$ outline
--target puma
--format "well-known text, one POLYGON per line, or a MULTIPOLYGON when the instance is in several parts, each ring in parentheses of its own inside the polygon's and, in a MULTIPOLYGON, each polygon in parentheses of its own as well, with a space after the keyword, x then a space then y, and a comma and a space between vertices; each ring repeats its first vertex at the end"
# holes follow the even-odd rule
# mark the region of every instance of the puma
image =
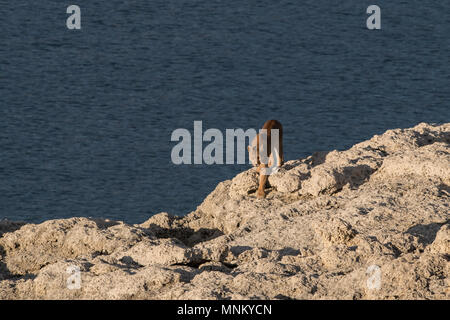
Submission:
POLYGON ((266 174, 267 167, 272 167, 274 164, 276 167, 280 167, 284 164, 283 151, 283 145, 282 141, 283 131, 281 123, 276 120, 267 120, 262 128, 262 132, 256 136, 248 147, 249 157, 250 162, 257 168, 257 172, 259 172, 259 185, 256 194, 258 198, 265 198, 265 189, 268 179, 268 175, 266 174), (279 137, 278 145, 273 146, 271 145, 272 137, 272 130, 278 130, 278 139, 279 137))

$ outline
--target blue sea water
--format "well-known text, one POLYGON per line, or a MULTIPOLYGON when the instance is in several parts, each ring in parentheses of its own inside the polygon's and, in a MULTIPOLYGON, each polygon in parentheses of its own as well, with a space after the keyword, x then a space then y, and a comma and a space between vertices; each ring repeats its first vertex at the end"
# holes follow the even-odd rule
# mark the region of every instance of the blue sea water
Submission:
POLYGON ((46 0, 36 2, 0 0, 0 218, 38 222, 49 219, 77 216, 101 217, 139 223, 156 213, 163 211, 181 215, 192 211, 218 183, 246 169, 249 165, 175 165, 171 163, 171 133, 178 128, 193 130, 193 120, 202 120, 204 129, 259 128, 268 119, 278 119, 284 124, 285 159, 296 159, 320 150, 344 149, 391 128, 410 127, 422 122, 450 122, 450 1, 348 1, 306 0, 302 1, 142 0, 117 1, 74 0, 70 3, 46 0), (371 3, 381 6, 381 30, 367 30, 366 25, 366 9, 371 3), (81 30, 68 30, 66 7, 76 3, 81 9, 81 30))

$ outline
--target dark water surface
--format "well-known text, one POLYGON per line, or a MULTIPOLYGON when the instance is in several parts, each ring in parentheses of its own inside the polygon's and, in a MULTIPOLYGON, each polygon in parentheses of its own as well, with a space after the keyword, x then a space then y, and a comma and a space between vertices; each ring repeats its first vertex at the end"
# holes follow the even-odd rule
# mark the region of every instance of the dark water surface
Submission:
POLYGON ((69 3, 62 1, 0 1, 0 218, 38 222, 48 219, 81 216, 105 217, 137 224, 160 210, 182 215, 194 209, 218 183, 249 167, 240 165, 178 166, 171 163, 171 132, 177 128, 193 129, 193 120, 203 120, 203 128, 258 128, 269 118, 279 119, 285 127, 285 159, 304 157, 318 150, 344 149, 391 128, 409 127, 421 122, 450 122, 450 1, 335 1, 315 0, 293 1, 217 1, 132 0, 124 1, 77 0, 69 3), (81 6, 82 30, 74 31, 66 29, 66 9, 71 3, 81 6), (375 3, 381 7, 382 30, 371 31, 366 28, 366 7, 375 3))

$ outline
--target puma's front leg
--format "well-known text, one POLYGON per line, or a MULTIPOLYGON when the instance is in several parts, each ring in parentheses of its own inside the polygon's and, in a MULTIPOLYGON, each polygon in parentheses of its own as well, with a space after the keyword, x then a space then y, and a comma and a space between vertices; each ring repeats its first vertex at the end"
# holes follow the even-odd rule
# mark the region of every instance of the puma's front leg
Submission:
POLYGON ((258 189, 256 193, 257 198, 265 198, 265 187, 268 179, 268 175, 265 174, 266 168, 267 166, 263 164, 261 164, 261 166, 259 168, 260 174, 259 181, 259 185, 258 189))
POLYGON ((283 165, 283 157, 279 155, 281 154, 277 153, 277 161, 276 163, 278 168, 282 167, 283 165))

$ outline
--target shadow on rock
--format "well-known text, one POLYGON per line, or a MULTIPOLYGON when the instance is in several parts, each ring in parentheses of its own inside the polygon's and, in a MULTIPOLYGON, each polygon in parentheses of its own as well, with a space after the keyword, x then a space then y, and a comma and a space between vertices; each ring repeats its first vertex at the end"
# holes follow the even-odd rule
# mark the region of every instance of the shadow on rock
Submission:
POLYGON ((208 241, 223 235, 224 233, 218 229, 201 228, 197 230, 192 229, 187 227, 171 228, 165 228, 160 226, 156 224, 150 224, 147 230, 154 235, 159 238, 175 238, 179 240, 184 244, 191 247, 201 242, 208 241))
POLYGON ((33 274, 18 275, 11 272, 3 261, 3 258, 5 255, 4 247, 0 246, 0 281, 4 280, 13 279, 18 279, 18 278, 26 280, 29 279, 33 279, 37 276, 33 274))
POLYGON ((446 143, 450 143, 450 132, 441 132, 441 133, 437 135, 432 133, 427 130, 423 132, 414 132, 415 137, 418 145, 420 147, 424 146, 438 142, 446 143))
POLYGON ((311 167, 314 167, 322 164, 325 163, 327 155, 331 152, 328 151, 316 151, 318 152, 314 152, 311 157, 311 161, 310 163, 311 167))
POLYGON ((357 188, 369 179, 369 178, 375 171, 374 169, 367 165, 363 164, 363 165, 350 166, 346 167, 343 168, 343 185, 347 184, 347 182, 350 186, 352 190, 357 188))
MULTIPOLYGON (((4 220, 0 221, 0 236, 1 238, 3 234, 16 231, 26 224, 25 222, 15 222, 7 220, 4 220)), ((6 254, 4 249, 1 245, 0 248, 0 281, 7 279, 11 279, 17 276, 12 273, 11 273, 7 266, 3 261, 3 258, 6 254)))
POLYGON ((450 222, 450 220, 445 221, 447 222, 441 223, 419 224, 412 227, 407 230, 406 233, 408 233, 414 236, 418 237, 419 241, 426 246, 431 244, 435 240, 437 232, 439 231, 442 226, 450 222))
POLYGON ((13 232, 21 228, 22 226, 26 224, 26 222, 15 222, 7 220, 1 220, 0 223, 0 238, 4 233, 13 232))
POLYGON ((439 186, 438 184, 439 195, 442 196, 448 196, 446 197, 450 196, 450 186, 449 186, 445 184, 440 184, 439 186))

